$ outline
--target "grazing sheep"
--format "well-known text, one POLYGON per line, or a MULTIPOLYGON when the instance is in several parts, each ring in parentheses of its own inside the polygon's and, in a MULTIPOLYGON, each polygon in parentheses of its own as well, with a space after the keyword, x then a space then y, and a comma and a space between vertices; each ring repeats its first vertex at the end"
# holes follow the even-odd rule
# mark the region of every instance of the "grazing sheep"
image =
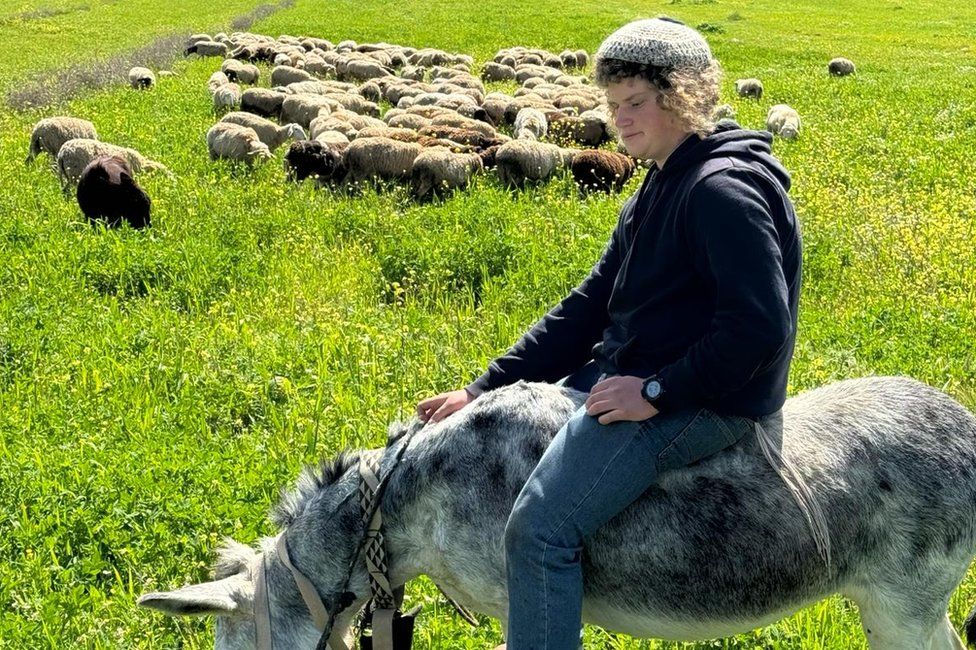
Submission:
POLYGON ((214 41, 199 41, 191 45, 184 50, 184 55, 196 54, 201 57, 219 57, 226 58, 229 49, 225 43, 214 41))
POLYGON ((213 106, 216 112, 239 109, 242 99, 242 91, 239 85, 233 82, 229 82, 217 88, 213 95, 213 106))
POLYGON ((264 117, 277 119, 280 115, 283 103, 287 95, 264 88, 251 88, 246 90, 242 93, 241 106, 241 110, 248 112, 264 117))
POLYGON ((313 120, 320 115, 330 113, 341 108, 340 104, 335 100, 322 95, 304 94, 286 96, 282 103, 280 117, 281 123, 296 123, 307 129, 313 120))
POLYGON ((482 108, 486 113, 491 122, 495 124, 499 124, 505 120, 505 114, 508 107, 513 101, 513 97, 503 93, 492 92, 488 94, 482 104, 482 108))
POLYGON ((763 92, 763 85, 760 80, 753 78, 735 80, 735 87, 736 91, 739 96, 752 98, 757 100, 762 98, 763 92))
POLYGON ((58 151, 55 168, 64 190, 77 183, 83 171, 92 160, 101 155, 117 156, 124 159, 135 174, 144 171, 162 171, 169 174, 169 170, 164 165, 146 158, 136 150, 85 138, 75 138, 64 143, 58 151))
POLYGON ((377 104, 383 97, 383 93, 379 84, 379 83, 374 80, 364 83, 359 87, 357 92, 364 98, 369 101, 377 104))
POLYGON ((350 139, 342 133, 337 131, 326 131, 317 135, 314 140, 330 146, 337 147, 343 150, 350 143, 350 139))
POLYGON ((522 139, 530 139, 537 140, 546 136, 548 128, 548 122, 545 115, 538 109, 528 107, 520 110, 516 117, 514 125, 514 132, 515 138, 522 139))
POLYGON ((367 138, 351 142, 345 153, 345 162, 348 170, 346 180, 352 182, 360 182, 369 179, 405 179, 410 177, 414 160, 420 154, 422 147, 418 143, 403 142, 386 138, 367 138))
POLYGON ((333 93, 326 96, 336 101, 344 108, 355 113, 378 118, 380 114, 379 105, 366 99, 360 95, 351 93, 333 93))
POLYGON ((714 108, 711 114, 711 119, 716 122, 723 119, 731 119, 735 117, 736 113, 735 109, 729 104, 721 104, 714 108))
POLYGON ((69 140, 77 138, 83 138, 97 140, 98 136, 92 123, 83 119, 66 116, 57 116, 43 119, 34 124, 30 138, 29 153, 24 163, 30 163, 40 152, 46 152, 52 159, 56 157, 62 145, 69 140))
POLYGON ((392 127, 418 130, 433 123, 432 120, 421 115, 409 113, 402 113, 402 114, 391 116, 387 121, 388 126, 392 127))
POLYGON ((153 72, 148 68, 136 66, 131 68, 128 73, 128 80, 131 87, 135 89, 147 89, 152 87, 156 82, 156 78, 153 72))
POLYGON ((576 151, 569 149, 565 149, 553 144, 529 140, 512 140, 500 146, 495 157, 496 167, 500 181, 508 188, 522 188, 526 181, 542 182, 552 177, 558 170, 570 166, 576 151))
POLYGON ((800 117, 797 111, 791 107, 785 104, 778 104, 771 107, 767 113, 766 122, 766 128, 775 135, 778 135, 785 139, 794 139, 799 136, 800 126, 800 117))
POLYGON ((573 143, 587 147, 597 147, 611 139, 611 134, 607 120, 597 111, 588 111, 580 116, 557 114, 553 113, 549 114, 549 138, 555 142, 566 143, 573 143))
POLYGON ((254 64, 244 63, 236 59, 226 59, 221 66, 221 70, 226 76, 227 80, 247 84, 256 84, 260 76, 260 71, 254 64))
POLYGON ((513 80, 515 79, 515 69, 509 66, 494 62, 486 62, 482 70, 482 78, 488 82, 495 82, 513 80))
POLYGON ((262 142, 255 131, 251 128, 228 122, 219 122, 210 128, 206 135, 206 139, 211 160, 223 159, 246 162, 250 166, 255 159, 269 159, 273 157, 267 145, 262 142))
POLYGON ((506 124, 514 125, 515 118, 520 110, 527 107, 536 108, 544 112, 558 110, 555 105, 538 97, 532 96, 523 96, 512 99, 505 108, 503 120, 506 124))
POLYGON ((855 65, 851 60, 843 57, 837 57, 828 62, 828 71, 831 76, 845 76, 853 74, 856 72, 855 65))
POLYGON ((346 65, 344 71, 337 66, 340 78, 359 81, 367 81, 374 78, 387 76, 393 74, 393 70, 374 60, 358 59, 352 59, 346 65))
POLYGON ((636 170, 635 161, 629 156, 620 153, 596 149, 589 149, 578 152, 574 157, 571 165, 571 169, 574 180, 581 191, 620 191, 636 170))
POLYGON ((150 225, 151 200, 146 193, 135 181, 131 168, 125 159, 117 156, 101 155, 90 162, 81 173, 76 195, 78 205, 90 223, 104 222, 110 227, 117 227, 124 219, 132 228, 142 228, 150 225))
POLYGON ((589 56, 586 50, 580 49, 576 51, 576 55, 577 61, 576 68, 583 68, 587 66, 589 60, 589 56))
POLYGON ((428 137, 448 140, 455 143, 474 147, 478 150, 482 150, 497 144, 501 144, 508 140, 497 136, 488 136, 478 131, 466 128, 435 123, 419 129, 418 133, 428 137))
POLYGON ((270 80, 272 86, 285 86, 297 82, 314 80, 314 76, 303 70, 286 65, 278 65, 272 69, 270 80))
POLYGON ((231 82, 228 76, 222 71, 215 71, 210 76, 207 83, 209 92, 212 95, 222 86, 231 82))
POLYGON ((439 126, 448 126, 476 131, 480 133, 487 138, 492 139, 496 139, 501 136, 496 129, 491 125, 485 122, 463 116, 452 111, 448 111, 437 114, 431 115, 432 125, 439 126))
POLYGON ((480 173, 484 168, 481 157, 474 153, 456 153, 444 148, 424 149, 414 160, 411 175, 412 194, 417 200, 421 201, 460 189, 467 188, 475 174, 480 173))
POLYGON ((238 124, 252 129, 257 133, 260 140, 273 152, 288 139, 305 140, 306 136, 305 130, 299 124, 288 124, 280 126, 271 121, 248 112, 234 111, 223 116, 220 121, 238 124))
POLYGON ((345 166, 343 153, 348 144, 342 145, 329 144, 318 140, 301 140, 291 144, 284 158, 283 165, 289 180, 302 181, 308 178, 314 178, 319 185, 332 184, 341 181, 346 175, 347 171, 345 166))

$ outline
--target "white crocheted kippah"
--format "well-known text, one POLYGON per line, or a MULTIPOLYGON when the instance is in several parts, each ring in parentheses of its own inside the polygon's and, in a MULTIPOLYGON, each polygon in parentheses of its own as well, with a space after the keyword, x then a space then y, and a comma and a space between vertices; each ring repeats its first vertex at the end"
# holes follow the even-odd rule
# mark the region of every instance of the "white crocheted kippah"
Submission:
POLYGON ((672 69, 681 68, 691 68, 702 69, 707 67, 712 58, 708 44, 698 32, 687 26, 667 19, 655 18, 634 21, 620 28, 604 40, 596 54, 596 60, 607 59, 614 59, 672 69))

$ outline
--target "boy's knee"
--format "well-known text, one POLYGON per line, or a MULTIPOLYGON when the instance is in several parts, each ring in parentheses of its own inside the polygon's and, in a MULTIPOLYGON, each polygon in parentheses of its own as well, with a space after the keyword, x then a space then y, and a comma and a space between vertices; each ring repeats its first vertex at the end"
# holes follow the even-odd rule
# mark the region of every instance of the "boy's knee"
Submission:
POLYGON ((506 523, 504 535, 506 554, 511 554, 527 547, 539 532, 539 522, 535 514, 534 499, 527 499, 519 498, 514 505, 506 523))

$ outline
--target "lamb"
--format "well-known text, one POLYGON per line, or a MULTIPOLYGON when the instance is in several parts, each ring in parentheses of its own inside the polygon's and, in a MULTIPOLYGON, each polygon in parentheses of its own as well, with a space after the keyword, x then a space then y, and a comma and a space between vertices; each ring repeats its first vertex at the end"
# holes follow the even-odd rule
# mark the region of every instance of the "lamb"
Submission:
POLYGON ((546 136, 548 128, 548 122, 545 115, 539 110, 531 107, 527 107, 520 110, 515 118, 514 129, 515 138, 522 139, 530 139, 537 140, 546 136))
POLYGON ((128 163, 131 170, 136 173, 143 171, 162 171, 169 174, 169 170, 164 165, 146 158, 136 150, 98 141, 94 139, 80 138, 75 138, 64 143, 58 152, 55 167, 64 190, 77 183, 83 171, 92 160, 101 155, 117 156, 123 158, 128 163))
POLYGON ((251 128, 228 122, 219 122, 210 128, 206 135, 206 139, 211 160, 216 160, 220 158, 236 161, 243 161, 250 166, 255 159, 268 159, 273 157, 267 145, 262 142, 255 131, 251 128))
POLYGON ((736 80, 735 85, 736 92, 739 96, 752 98, 757 100, 762 98, 763 92, 763 87, 762 83, 759 79, 751 78, 736 80))
POLYGON ((785 104, 778 104, 771 107, 767 113, 766 122, 766 128, 775 135, 778 135, 785 139, 794 139, 799 136, 800 126, 800 117, 797 111, 791 107, 785 104))
POLYGON ((217 88, 213 95, 213 106, 216 112, 239 109, 242 99, 242 92, 240 86, 232 81, 217 88))
POLYGON ((135 89, 147 89, 152 87, 156 82, 156 78, 153 72, 149 69, 144 67, 137 66, 131 68, 128 73, 128 80, 131 87, 135 89))
POLYGON ((184 55, 196 54, 201 57, 219 57, 226 58, 229 49, 225 43, 214 41, 200 41, 194 43, 185 49, 184 55))
POLYGON ((635 161, 629 156, 620 153, 596 149, 589 149, 578 152, 573 159, 571 169, 574 180, 581 191, 620 191, 636 170, 635 161))
POLYGON ((856 72, 855 64, 849 59, 842 57, 837 57, 828 62, 828 71, 831 76, 845 76, 857 73, 856 72))
POLYGON ((223 71, 215 71, 210 76, 207 83, 209 92, 213 96, 217 89, 226 84, 231 83, 229 78, 223 71))
POLYGON ((296 140, 306 140, 305 130, 299 125, 294 123, 280 126, 271 121, 248 112, 234 111, 223 116, 220 121, 238 124, 253 129, 257 134, 260 140, 273 152, 290 138, 296 140))
POLYGON ((526 181, 542 182, 551 178, 558 170, 570 166, 576 152, 571 149, 565 149, 553 144, 529 140, 513 140, 500 146, 495 157, 496 167, 500 181, 508 188, 522 188, 526 181))
POLYGON ((309 73, 300 69, 286 65, 279 65, 274 67, 271 73, 271 86, 286 86, 291 83, 314 80, 314 77, 309 73))
POLYGON ((320 186, 341 181, 346 175, 347 171, 345 165, 343 153, 348 144, 344 145, 329 144, 318 140, 301 140, 291 144, 285 156, 283 164, 289 180, 300 181, 310 178, 314 178, 320 186))
POLYGON ((374 138, 357 139, 350 144, 345 153, 345 162, 348 170, 346 181, 359 182, 369 179, 409 179, 414 161, 423 148, 417 143, 404 142, 380 137, 374 138))
POLYGON ((439 196, 455 190, 467 188, 475 174, 480 173, 485 168, 479 154, 471 153, 456 153, 444 148, 424 149, 414 160, 411 175, 412 194, 418 201, 424 201, 435 195, 439 196))
POLYGON ((241 110, 255 114, 263 117, 272 118, 277 118, 280 116, 283 103, 287 95, 264 88, 251 88, 243 91, 241 102, 241 110))
POLYGON ((92 123, 83 119, 67 116, 57 116, 43 119, 34 124, 30 138, 29 153, 24 163, 30 163, 40 152, 46 152, 52 159, 56 157, 62 145, 69 140, 77 138, 83 138, 97 140, 98 136, 92 123))
POLYGON ((135 182, 131 168, 124 158, 116 156, 100 155, 90 162, 81 173, 76 195, 78 204, 83 213, 92 225, 102 221, 110 227, 117 227, 124 219, 132 228, 142 228, 150 225, 151 200, 144 190, 135 182))

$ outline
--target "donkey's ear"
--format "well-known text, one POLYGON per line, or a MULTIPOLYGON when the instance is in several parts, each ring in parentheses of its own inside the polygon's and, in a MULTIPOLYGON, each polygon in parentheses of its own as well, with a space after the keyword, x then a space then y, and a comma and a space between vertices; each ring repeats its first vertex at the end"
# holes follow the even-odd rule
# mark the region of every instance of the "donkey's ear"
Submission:
POLYGON ((154 592, 141 596, 138 601, 138 605, 158 610, 172 616, 197 616, 210 615, 227 616, 250 613, 253 599, 253 584, 239 574, 220 580, 193 585, 169 592, 154 592))

